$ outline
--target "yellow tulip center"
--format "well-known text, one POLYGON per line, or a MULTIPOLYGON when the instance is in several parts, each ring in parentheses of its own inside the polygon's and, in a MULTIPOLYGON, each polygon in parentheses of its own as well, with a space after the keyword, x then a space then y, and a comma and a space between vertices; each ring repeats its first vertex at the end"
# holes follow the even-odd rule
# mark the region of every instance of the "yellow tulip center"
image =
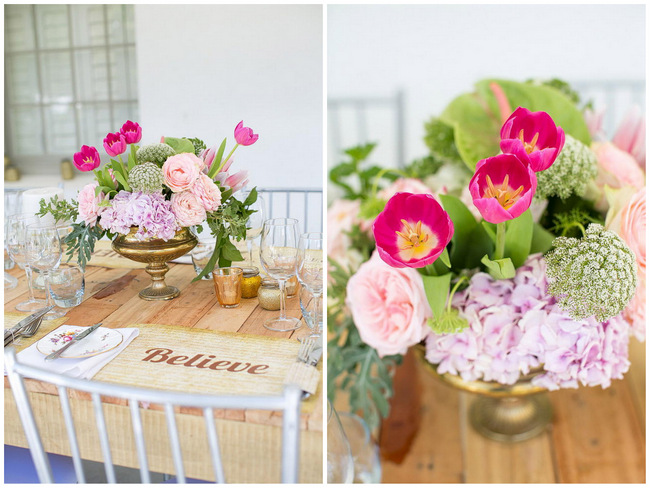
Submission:
POLYGON ((84 159, 84 163, 91 164, 95 163, 94 162, 92 157, 88 156, 84 159))
POLYGON ((532 142, 527 143, 524 139, 524 131, 522 128, 519 134, 519 138, 523 144, 526 152, 528 154, 532 153, 533 151, 537 149, 536 145, 539 138, 539 133, 536 133, 531 141, 532 142))
POLYGON ((500 186, 495 186, 492 181, 489 175, 486 176, 487 187, 484 193, 484 198, 496 198, 500 205, 506 210, 507 210, 513 206, 519 198, 524 189, 523 185, 516 189, 512 189, 509 185, 509 175, 506 175, 500 186))
POLYGON ((438 241, 431 229, 420 221, 414 224, 408 222, 402 218, 401 222, 403 226, 401 231, 396 231, 397 239, 397 246, 400 251, 399 255, 402 260, 407 262, 413 259, 420 259, 426 257, 437 244, 438 241))

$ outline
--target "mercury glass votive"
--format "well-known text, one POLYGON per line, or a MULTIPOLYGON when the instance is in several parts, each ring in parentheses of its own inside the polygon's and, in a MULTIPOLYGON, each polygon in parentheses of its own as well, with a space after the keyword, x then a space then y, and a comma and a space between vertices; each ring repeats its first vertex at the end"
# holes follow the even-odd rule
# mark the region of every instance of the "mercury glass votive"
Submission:
POLYGON ((217 298, 221 306, 225 308, 234 308, 239 306, 242 296, 242 276, 243 272, 242 268, 234 267, 226 267, 224 268, 215 268, 212 273, 217 298))
POLYGON ((256 267, 247 267, 243 268, 242 289, 242 298, 253 298, 257 297, 259 288, 262 282, 262 279, 259 273, 259 269, 256 267))

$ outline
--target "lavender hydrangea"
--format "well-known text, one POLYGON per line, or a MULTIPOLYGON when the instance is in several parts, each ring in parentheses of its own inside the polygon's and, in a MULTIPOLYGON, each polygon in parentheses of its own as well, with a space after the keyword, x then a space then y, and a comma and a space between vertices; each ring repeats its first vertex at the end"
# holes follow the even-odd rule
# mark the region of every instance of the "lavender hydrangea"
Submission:
POLYGON ((540 366, 543 372, 534 378, 533 383, 551 390, 562 388, 576 388, 580 385, 608 387, 612 379, 620 379, 629 367, 628 354, 629 326, 619 315, 601 323, 592 317, 576 321, 559 308, 555 298, 547 294, 546 265, 540 254, 532 255, 511 280, 494 280, 486 273, 478 273, 471 278, 469 287, 454 296, 453 305, 471 326, 459 334, 431 334, 426 338, 427 360, 438 365, 438 372, 456 374, 467 380, 495 381, 504 384, 513 384, 524 374, 540 366))
POLYGON ((165 240, 171 239, 180 228, 172 211, 170 201, 166 200, 161 192, 149 194, 137 192, 120 191, 111 201, 111 206, 102 213, 100 225, 112 233, 128 234, 132 226, 140 227, 135 236, 141 240, 155 237, 165 240))

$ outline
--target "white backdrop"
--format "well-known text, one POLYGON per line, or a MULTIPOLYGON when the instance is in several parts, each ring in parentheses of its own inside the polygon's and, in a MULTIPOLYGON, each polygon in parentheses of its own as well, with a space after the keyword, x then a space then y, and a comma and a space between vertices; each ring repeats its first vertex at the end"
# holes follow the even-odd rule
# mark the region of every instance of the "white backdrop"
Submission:
POLYGON ((240 147, 235 154, 235 169, 249 169, 252 185, 267 187, 322 187, 322 6, 315 5, 136 5, 135 10, 140 122, 144 131, 144 142, 158 142, 161 135, 199 137, 208 143, 219 144, 224 137, 228 137, 228 149, 234 144, 233 128, 241 120, 261 136, 251 147, 240 147))
MULTIPOLYGON (((594 80, 645 80, 645 5, 413 5, 330 5, 328 9, 328 98, 393 95, 400 88, 405 93, 406 161, 425 154, 423 122, 439 112, 457 95, 472 90, 473 82, 486 77, 520 79, 557 77, 573 83, 594 80)), ((390 164, 391 152, 384 152, 383 162, 390 164)), ((328 156, 330 165, 339 158, 328 156)), ((383 156, 379 149, 375 155, 383 156)))

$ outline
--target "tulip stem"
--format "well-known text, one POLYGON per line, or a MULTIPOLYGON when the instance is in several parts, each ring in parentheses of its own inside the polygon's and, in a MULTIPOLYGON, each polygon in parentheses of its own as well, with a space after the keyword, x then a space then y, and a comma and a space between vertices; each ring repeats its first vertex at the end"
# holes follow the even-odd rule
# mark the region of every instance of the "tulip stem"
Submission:
POLYGON ((380 181, 383 176, 388 173, 393 173, 397 175, 406 178, 410 177, 406 173, 392 168, 384 168, 375 176, 372 189, 372 195, 375 196, 377 195, 378 187, 380 181))
POLYGON ((497 224, 496 225, 496 247, 494 255, 493 260, 503 259, 505 250, 506 222, 502 222, 497 224))
POLYGON ((217 170, 214 175, 215 176, 216 176, 231 157, 235 151, 240 145, 238 142, 233 148, 229 154, 221 161, 217 170))

